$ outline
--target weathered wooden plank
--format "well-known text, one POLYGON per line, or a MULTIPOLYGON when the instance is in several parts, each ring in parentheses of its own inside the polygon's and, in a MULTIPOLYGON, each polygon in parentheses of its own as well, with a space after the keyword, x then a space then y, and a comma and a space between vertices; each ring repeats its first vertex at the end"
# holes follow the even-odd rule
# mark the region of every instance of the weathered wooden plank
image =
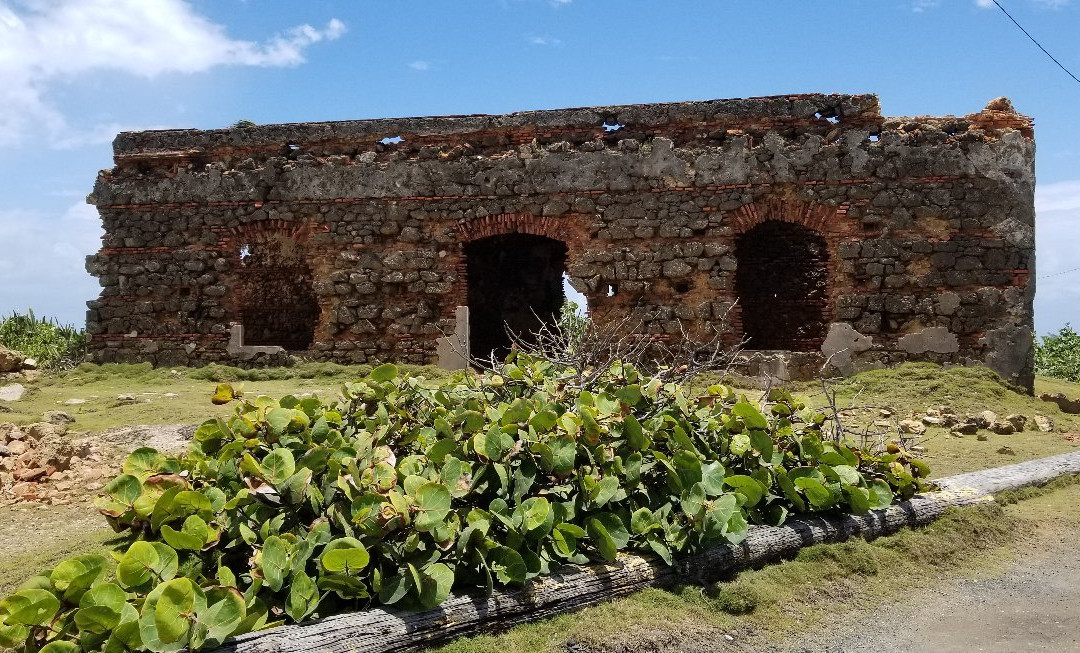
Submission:
POLYGON ((1059 476, 1080 473, 1080 451, 1052 457, 940 479, 941 490, 869 514, 798 518, 781 527, 753 527, 745 541, 738 545, 722 545, 679 561, 674 569, 653 558, 623 553, 614 564, 571 567, 534 581, 519 589, 495 591, 491 596, 453 596, 436 609, 416 614, 381 608, 335 616, 302 625, 292 625, 237 637, 218 650, 225 653, 386 653, 414 650, 463 635, 502 629, 600 603, 651 586, 670 586, 678 582, 708 582, 742 569, 756 567, 789 555, 810 544, 842 540, 858 536, 870 538, 892 533, 906 526, 928 524, 949 508, 990 501, 994 492, 1045 483, 1059 476))

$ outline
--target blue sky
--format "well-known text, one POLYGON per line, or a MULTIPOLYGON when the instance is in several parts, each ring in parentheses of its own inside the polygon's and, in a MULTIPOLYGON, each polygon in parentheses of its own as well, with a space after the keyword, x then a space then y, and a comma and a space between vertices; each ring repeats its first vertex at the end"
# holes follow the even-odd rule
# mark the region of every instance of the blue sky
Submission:
MULTIPOLYGON (((101 230, 94 209, 82 203, 99 169, 111 166, 111 140, 117 130, 168 127, 222 128, 242 118, 265 123, 467 113, 497 113, 528 109, 817 92, 876 92, 887 115, 963 114, 978 111, 991 99, 1004 94, 1036 121, 1038 190, 1036 330, 1041 334, 1080 319, 1080 271, 1057 274, 1080 266, 1080 134, 1076 119, 1080 87, 1044 57, 989 0, 678 1, 614 0, 354 0, 0 0, 0 314, 28 307, 66 322, 82 323, 85 301, 98 295, 96 281, 83 271, 83 257, 97 249, 101 230)), ((1080 75, 1080 0, 1000 0, 1061 61, 1080 75)))

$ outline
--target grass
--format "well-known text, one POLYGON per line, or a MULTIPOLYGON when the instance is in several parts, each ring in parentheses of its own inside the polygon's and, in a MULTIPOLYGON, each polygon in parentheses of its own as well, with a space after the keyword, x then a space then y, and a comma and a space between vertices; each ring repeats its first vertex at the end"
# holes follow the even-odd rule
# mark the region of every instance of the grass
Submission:
MULTIPOLYGON (((1080 447, 1080 442, 1067 439, 1065 432, 1080 432, 1080 415, 1064 414, 1055 404, 1038 400, 1037 395, 1043 392, 1062 392, 1071 397, 1080 397, 1080 384, 1041 377, 1036 378, 1036 397, 1031 396, 1010 385, 989 369, 978 367, 943 367, 927 363, 909 363, 890 369, 868 371, 831 384, 837 395, 837 406, 866 406, 864 410, 854 412, 850 425, 856 429, 881 418, 878 411, 885 407, 898 419, 924 415, 927 408, 945 405, 961 416, 991 410, 1002 418, 1014 412, 1028 417, 1028 430, 1010 435, 999 435, 983 431, 989 440, 979 442, 974 435, 959 437, 951 436, 948 429, 931 426, 920 439, 928 451, 919 455, 931 465, 934 478, 1072 451, 1080 447), (1050 417, 1056 425, 1055 433, 1044 433, 1034 430, 1033 418, 1036 413, 1050 417), (1013 455, 998 453, 1005 445, 1012 450, 1013 455)), ((825 399, 819 384, 800 383, 794 389, 812 405, 824 405, 825 399)))
MULTIPOLYGON (((232 406, 213 406, 208 400, 218 382, 230 382, 250 394, 280 397, 289 394, 313 394, 325 399, 335 399, 344 383, 366 376, 370 366, 345 366, 329 363, 301 363, 296 366, 247 370, 228 366, 212 365, 200 368, 155 369, 148 364, 83 364, 65 373, 47 374, 32 382, 25 382, 28 391, 19 402, 0 402, 0 420, 21 423, 40 421, 45 411, 62 410, 77 418, 72 430, 98 432, 115 427, 142 424, 200 423, 206 419, 231 413, 232 406), (135 401, 117 399, 122 395, 135 395, 135 401), (84 401, 77 404, 65 404, 72 399, 84 401)), ((411 373, 429 378, 446 378, 450 373, 434 367, 401 366, 411 373)))

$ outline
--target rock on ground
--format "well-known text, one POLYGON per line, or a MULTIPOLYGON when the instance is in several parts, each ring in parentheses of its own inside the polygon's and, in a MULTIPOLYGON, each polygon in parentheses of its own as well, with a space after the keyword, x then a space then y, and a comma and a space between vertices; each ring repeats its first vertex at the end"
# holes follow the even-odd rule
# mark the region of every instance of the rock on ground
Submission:
POLYGON ((1080 414, 1080 400, 1071 400, 1062 393, 1052 394, 1048 393, 1039 394, 1039 398, 1043 401, 1051 402, 1056 404, 1062 412, 1069 414, 1080 414))
POLYGON ((7 401, 19 401, 25 393, 26 389, 22 384, 15 383, 0 387, 0 400, 7 401))
POLYGON ((1054 422, 1051 418, 1037 414, 1033 418, 1037 428, 1041 432, 1052 432, 1055 426, 1054 422))
POLYGON ((19 353, 0 345, 0 373, 20 372, 26 357, 19 353))

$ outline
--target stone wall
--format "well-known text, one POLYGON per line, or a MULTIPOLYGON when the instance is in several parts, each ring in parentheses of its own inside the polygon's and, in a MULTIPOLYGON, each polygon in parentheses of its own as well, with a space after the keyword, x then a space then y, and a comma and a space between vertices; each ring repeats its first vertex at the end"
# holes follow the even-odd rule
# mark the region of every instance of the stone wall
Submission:
MULTIPOLYGON (((824 278, 793 280, 810 294, 800 310, 778 301, 775 321, 803 330, 777 336, 840 373, 908 360, 987 364, 1018 384, 1030 387, 1034 280, 1033 133, 1031 121, 1000 99, 968 117, 883 118, 874 95, 804 95, 733 100, 540 111, 505 115, 418 118, 121 133, 114 142, 115 168, 101 172, 90 201, 97 205, 106 229, 102 249, 86 263, 103 287, 101 297, 89 303, 88 324, 94 360, 190 364, 236 360, 228 345, 232 325, 259 318, 269 338, 282 329, 310 333, 281 343, 294 348, 311 341, 306 355, 325 361, 435 363, 436 339, 454 329, 456 308, 469 303, 468 249, 486 238, 522 233, 565 245, 565 270, 598 321, 633 316, 643 332, 660 339, 721 329, 733 344, 745 336, 742 310, 762 312, 760 271, 775 265, 824 278), (820 243, 795 259, 778 247, 742 246, 765 238, 820 243), (758 294, 738 303, 740 287, 758 294), (287 257, 263 257, 284 247, 287 257)), ((521 253, 520 266, 537 259, 521 253)))

